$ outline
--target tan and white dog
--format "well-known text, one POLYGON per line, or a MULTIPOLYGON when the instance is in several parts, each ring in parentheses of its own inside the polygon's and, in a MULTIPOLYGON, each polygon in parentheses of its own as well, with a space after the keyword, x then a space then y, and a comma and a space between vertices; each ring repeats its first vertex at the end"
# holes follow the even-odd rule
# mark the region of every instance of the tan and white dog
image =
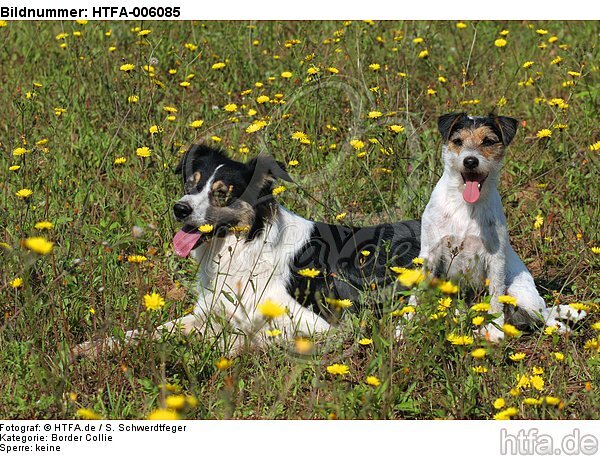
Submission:
POLYGON ((560 332, 569 331, 568 321, 577 321, 586 315, 567 306, 556 306, 549 309, 537 290, 532 275, 510 245, 506 219, 498 189, 499 177, 505 150, 516 134, 518 123, 514 118, 500 116, 472 117, 462 113, 451 113, 439 117, 438 128, 443 140, 442 152, 444 171, 434 190, 422 216, 421 246, 420 255, 425 261, 426 266, 435 276, 444 277, 466 284, 472 290, 482 290, 488 278, 491 298, 490 313, 500 315, 481 331, 491 342, 503 338, 502 326, 505 320, 522 329, 544 323, 549 326, 556 326, 560 332), (502 304, 498 298, 503 295, 509 295, 517 299, 516 307, 502 304))

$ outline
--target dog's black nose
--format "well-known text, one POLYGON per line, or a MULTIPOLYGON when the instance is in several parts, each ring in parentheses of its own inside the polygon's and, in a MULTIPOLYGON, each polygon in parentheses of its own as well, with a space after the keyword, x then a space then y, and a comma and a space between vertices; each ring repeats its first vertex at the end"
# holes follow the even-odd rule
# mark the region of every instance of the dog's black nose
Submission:
POLYGON ((173 208, 173 212, 175 216, 178 220, 181 220, 185 218, 191 214, 193 210, 192 209, 190 205, 186 203, 179 202, 174 204, 173 208))
POLYGON ((463 162, 464 167, 468 169, 473 169, 477 168, 479 164, 479 160, 475 157, 470 156, 472 157, 466 157, 463 162))

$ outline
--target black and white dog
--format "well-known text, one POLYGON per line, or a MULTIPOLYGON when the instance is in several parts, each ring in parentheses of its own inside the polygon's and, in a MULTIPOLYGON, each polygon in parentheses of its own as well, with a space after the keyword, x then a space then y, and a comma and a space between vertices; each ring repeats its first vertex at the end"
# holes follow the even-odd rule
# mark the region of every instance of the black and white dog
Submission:
MULTIPOLYGON (((175 171, 182 176, 185 193, 173 206, 174 217, 184 226, 173 238, 174 253, 182 257, 193 257, 200 265, 198 276, 198 300, 192 313, 160 326, 152 336, 157 337, 166 331, 179 330, 185 335, 197 330, 200 334, 219 335, 224 327, 232 328, 234 342, 226 350, 232 350, 249 341, 259 345, 277 335, 282 339, 326 333, 337 322, 344 308, 357 308, 364 299, 363 293, 386 287, 395 281, 397 275, 389 268, 409 266, 420 250, 420 222, 410 221, 358 228, 309 221, 287 210, 278 204, 273 195, 275 179, 291 180, 283 165, 269 156, 261 155, 244 163, 230 159, 220 150, 203 145, 194 145, 185 154, 175 171)), ((111 338, 98 343, 86 342, 75 349, 75 355, 92 355, 95 347, 113 348, 118 342, 111 338)), ((135 330, 125 333, 125 340, 135 339, 139 334, 135 330)))
POLYGON ((292 180, 281 164, 269 156, 259 156, 246 163, 231 160, 221 151, 202 145, 193 145, 184 156, 176 171, 181 174, 186 194, 173 207, 175 218, 185 224, 173 239, 176 254, 183 257, 191 256, 200 263, 198 299, 194 313, 182 319, 182 328, 190 328, 202 324, 210 315, 216 315, 246 335, 261 336, 261 331, 277 328, 284 337, 326 332, 338 320, 341 308, 358 306, 360 293, 389 285, 396 277, 389 267, 410 265, 420 250, 419 221, 411 221, 360 228, 326 224, 307 220, 285 209, 277 203, 272 193, 275 179, 292 180), (287 310, 284 314, 265 323, 265 316, 260 312, 261 304, 269 301, 287 310))

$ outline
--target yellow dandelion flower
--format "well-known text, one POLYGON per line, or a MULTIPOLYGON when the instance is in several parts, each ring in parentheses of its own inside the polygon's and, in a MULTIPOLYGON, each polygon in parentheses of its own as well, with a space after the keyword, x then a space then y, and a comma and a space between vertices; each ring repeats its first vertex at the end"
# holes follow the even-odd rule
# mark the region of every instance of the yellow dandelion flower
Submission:
POLYGON ((15 289, 22 287, 24 282, 22 278, 21 277, 17 277, 9 282, 9 286, 15 289))
POLYGON ((478 303, 471 306, 470 309, 477 312, 488 312, 490 309, 490 304, 488 303, 478 303))
POLYGON ((116 159, 115 157, 114 164, 117 165, 124 164, 127 160, 127 158, 123 157, 117 157, 116 159))
POLYGON ((32 238, 27 238, 24 242, 25 247, 30 250, 34 252, 42 255, 46 255, 52 252, 54 243, 49 241, 42 237, 30 237, 32 238))
POLYGON ((368 376, 367 378, 366 376, 365 383, 367 384, 375 387, 379 386, 381 382, 380 381, 376 376, 368 376))
POLYGON ((127 100, 128 100, 129 103, 134 104, 138 102, 139 101, 139 97, 136 95, 130 95, 127 100))
POLYGON ((552 65, 559 65, 562 61, 563 60, 562 57, 558 56, 549 63, 552 65))
POLYGON ((378 111, 370 111, 368 114, 368 118, 373 119, 375 119, 380 117, 384 114, 382 112, 378 111))
POLYGON ((460 288, 456 285, 452 284, 452 282, 450 281, 443 281, 438 287, 438 288, 442 293, 447 294, 454 294, 458 293, 459 289, 460 288))
POLYGON ((262 120, 257 120, 252 123, 252 124, 248 126, 245 130, 248 133, 254 133, 261 130, 262 129, 267 126, 267 122, 262 120))
POLYGON ((179 419, 179 415, 174 411, 165 409, 157 409, 148 415, 147 419, 150 420, 177 420, 179 419))
POLYGON ((507 40, 503 38, 499 38, 494 41, 494 45, 499 48, 505 47, 507 44, 507 40))
POLYGON ((552 136, 552 131, 549 129, 541 129, 536 133, 536 137, 539 138, 548 138, 552 136))
POLYGON ((299 269, 298 274, 302 276, 313 279, 320 275, 322 271, 312 268, 299 269))
POLYGON ((274 188, 273 187, 272 193, 275 197, 276 196, 282 193, 286 190, 286 187, 282 185, 281 185, 274 188))
POLYGON ((362 338, 358 341, 358 345, 359 344, 363 346, 366 346, 374 344, 373 343, 373 339, 369 338, 362 338))
POLYGON ((329 72, 333 74, 337 74, 339 73, 339 69, 338 69, 334 67, 328 67, 326 70, 329 72))
POLYGON ((472 345, 474 341, 473 337, 466 335, 458 335, 454 333, 451 333, 451 334, 447 336, 446 340, 450 342, 453 345, 457 345, 461 346, 472 345))
POLYGON ((34 226, 35 229, 44 230, 49 230, 53 228, 53 226, 52 222, 48 221, 39 221, 41 222, 37 222, 34 226))
POLYGON ((130 72, 134 70, 135 69, 135 65, 131 64, 127 63, 129 64, 124 64, 119 67, 120 71, 126 72, 130 72))
POLYGON ((76 415, 81 418, 83 419, 92 420, 98 420, 102 417, 90 409, 88 408, 81 408, 76 411, 76 415))
POLYGON ((427 93, 428 96, 433 96, 437 94, 437 91, 433 89, 429 88, 428 88, 426 93, 427 93))
POLYGON ((589 312, 591 309, 592 308, 588 305, 583 303, 574 302, 569 304, 569 307, 573 308, 574 310, 581 311, 589 312))
POLYGON ((360 252, 362 256, 367 257, 371 255, 371 252, 368 250, 363 250, 360 252))
POLYGON ((186 406, 187 402, 187 400, 186 396, 182 395, 171 395, 165 398, 165 406, 169 409, 178 410, 182 409, 186 406))
POLYGON ((539 375, 534 375, 529 378, 529 379, 531 386, 535 389, 540 391, 543 390, 545 382, 543 378, 539 375))
POLYGON ((130 255, 127 257, 127 261, 130 263, 141 263, 147 261, 147 259, 145 256, 141 255, 130 255))
POLYGON ((226 65, 226 63, 222 62, 216 62, 218 63, 214 63, 211 68, 214 70, 218 70, 223 69, 226 65))
POLYGON ((405 131, 405 129, 403 126, 399 125, 392 125, 388 126, 388 128, 389 130, 395 133, 401 133, 405 131))
POLYGON ((514 407, 510 407, 508 408, 495 414, 493 417, 494 420, 510 420, 510 419, 518 414, 518 409, 514 407))
POLYGON ((228 112, 235 112, 239 109, 238 108, 237 104, 233 103, 228 103, 230 104, 226 104, 223 109, 228 112))
POLYGON ((505 407, 506 404, 504 399, 503 398, 499 398, 494 401, 493 406, 495 409, 499 410, 505 407))
POLYGON ((472 324, 476 326, 480 326, 485 320, 486 319, 482 316, 477 316, 472 318, 472 324))
POLYGON ((565 355, 563 353, 559 352, 554 352, 552 353, 555 359, 560 362, 565 360, 565 355))
POLYGON ((206 234, 207 234, 212 232, 214 228, 213 225, 209 224, 206 224, 199 226, 198 229, 201 233, 206 234))
POLYGON ((341 221, 345 219, 347 215, 346 211, 341 213, 336 215, 335 217, 336 221, 341 221))
POLYGON ((276 329, 266 330, 265 333, 268 337, 276 337, 282 334, 282 331, 279 329, 274 328, 276 329))
POLYGON ((561 401, 560 398, 552 396, 546 396, 544 399, 546 403, 546 404, 556 406, 556 405, 560 405, 561 401))
POLYGON ((144 304, 147 310, 151 310, 153 311, 160 310, 165 306, 165 301, 158 293, 154 292, 152 294, 148 294, 144 295, 144 304))
POLYGON ((186 88, 190 86, 192 84, 188 81, 183 81, 178 84, 182 87, 186 88))
POLYGON ((11 171, 16 171, 20 169, 22 167, 19 165, 12 165, 8 168, 10 172, 11 171))
POLYGON ((152 135, 156 134, 161 133, 164 131, 164 128, 160 126, 154 125, 152 125, 149 129, 149 133, 152 135))
POLYGON ((467 24, 463 22, 460 22, 456 23, 456 28, 461 29, 463 29, 467 28, 467 24))
POLYGON ((544 334, 549 335, 551 335, 557 331, 559 329, 555 326, 547 326, 544 330, 544 334))
POLYGON ((288 162, 288 166, 294 167, 299 165, 299 161, 297 160, 291 160, 288 162))
POLYGON ((427 58, 429 56, 429 52, 426 48, 425 50, 419 52, 418 57, 418 58, 423 59, 427 58))
POLYGON ((523 360, 526 356, 526 354, 522 352, 515 352, 517 353, 513 353, 508 357, 513 361, 518 362, 523 360))
POLYGON ((260 95, 256 100, 257 103, 262 104, 266 103, 270 101, 270 97, 265 95, 260 95))
POLYGON ((328 297, 325 298, 326 303, 330 305, 339 310, 351 307, 353 304, 351 300, 349 299, 339 299, 328 297))
POLYGON ((198 46, 192 43, 185 43, 184 46, 187 49, 192 52, 194 52, 198 47, 198 46))
POLYGON ((547 30, 543 29, 537 29, 536 32, 537 34, 542 36, 547 34, 548 32, 547 30))
POLYGON ((150 149, 149 148, 144 146, 136 149, 136 155, 143 158, 151 156, 152 153, 150 149))
POLYGON ((438 301, 438 310, 442 310, 441 311, 448 309, 451 306, 452 302, 452 298, 448 297, 444 297, 446 298, 440 298, 438 301))
POLYGON ((342 376, 348 373, 349 373, 349 367, 345 365, 336 363, 326 367, 327 372, 331 374, 332 375, 337 375, 342 376))
POLYGON ((507 304, 511 305, 515 307, 517 306, 517 300, 515 297, 508 295, 502 295, 498 297, 498 301, 503 304, 507 304))
POLYGON ((295 346, 295 351, 300 354, 310 354, 313 349, 313 345, 312 341, 306 338, 300 337, 295 339, 294 348, 295 346))
POLYGON ((356 139, 354 139, 349 142, 352 147, 356 150, 360 150, 364 148, 365 147, 365 143, 363 141, 356 139))
POLYGON ((504 37, 505 37, 510 33, 509 30, 503 29, 499 34, 504 37))
POLYGON ((424 39, 421 37, 417 37, 412 40, 412 42, 415 44, 420 44, 424 42, 424 39))
POLYGON ((25 199, 29 198, 33 193, 33 191, 27 188, 25 188, 18 190, 15 194, 16 196, 20 198, 25 199))
POLYGON ((523 68, 527 69, 533 66, 535 62, 533 61, 528 61, 524 62, 522 66, 523 68))
POLYGON ((288 79, 292 77, 293 73, 289 71, 283 71, 280 76, 285 79, 288 79))
POLYGON ((223 371, 228 369, 232 366, 233 362, 233 360, 223 357, 221 359, 216 362, 215 363, 215 367, 216 366, 218 370, 223 371))
POLYGON ((591 325, 591 328, 597 331, 600 331, 600 321, 598 321, 596 322, 591 325))
POLYGON ((600 254, 600 247, 598 246, 595 246, 591 247, 591 249, 592 253, 596 254, 600 254))
POLYGON ((13 156, 20 156, 30 152, 30 151, 22 147, 17 147, 19 148, 15 148, 12 153, 13 156))
POLYGON ((480 374, 483 374, 488 372, 488 369, 484 366, 479 365, 477 366, 473 366, 472 368, 473 372, 480 374))
POLYGON ((476 359, 481 359, 485 357, 487 353, 486 349, 482 348, 477 348, 471 352, 471 356, 476 359))
POLYGON ((528 405, 539 405, 543 402, 541 401, 543 400, 530 397, 526 397, 528 398, 523 398, 523 404, 528 405))
POLYGON ((201 127, 203 125, 204 121, 202 120, 194 120, 188 125, 191 127, 196 129, 201 127))
POLYGON ((373 63, 369 65, 369 69, 373 71, 377 71, 380 70, 381 66, 381 65, 377 63, 373 63))
POLYGON ((403 286, 407 288, 411 288, 420 283, 425 277, 422 271, 418 269, 413 270, 407 270, 403 272, 398 276, 398 280, 403 286))
POLYGON ((257 309, 265 318, 270 319, 276 318, 286 314, 287 313, 287 309, 279 304, 270 299, 266 299, 263 303, 258 306, 257 309))
POLYGON ((506 323, 503 326, 503 331, 506 336, 515 338, 519 337, 522 333, 514 326, 510 324, 506 323))

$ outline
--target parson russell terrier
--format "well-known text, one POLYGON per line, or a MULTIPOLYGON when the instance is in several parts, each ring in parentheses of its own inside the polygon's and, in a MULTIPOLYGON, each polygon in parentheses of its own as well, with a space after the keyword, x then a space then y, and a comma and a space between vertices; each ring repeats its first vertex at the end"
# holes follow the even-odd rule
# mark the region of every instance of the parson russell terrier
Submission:
MULTIPOLYGON (((231 327, 232 332, 259 344, 267 339, 266 332, 276 329, 284 340, 294 336, 328 332, 331 324, 337 322, 344 307, 359 307, 362 292, 382 289, 395 281, 397 275, 390 270, 391 266, 407 267, 418 254, 420 246, 420 223, 416 220, 359 228, 328 224, 307 220, 279 205, 272 194, 275 179, 291 180, 283 165, 269 156, 261 155, 244 163, 230 159, 220 150, 203 145, 194 145, 186 153, 175 171, 182 176, 185 193, 173 206, 174 217, 184 225, 172 241, 177 256, 194 258, 200 265, 198 276, 198 299, 193 313, 160 326, 152 337, 159 337, 162 332, 178 329, 185 334, 195 331, 218 335, 225 326, 231 327), (269 301, 286 310, 284 314, 272 319, 266 318, 260 306, 269 301)), ((113 338, 98 342, 87 342, 77 347, 75 355, 86 354, 94 348, 111 348, 117 343, 113 338)), ((124 337, 128 341, 140 335, 135 331, 128 331, 124 337)))
POLYGON ((505 319, 521 329, 534 327, 543 323, 549 326, 556 326, 561 333, 569 330, 568 321, 574 322, 582 318, 584 313, 576 311, 568 306, 556 306, 549 309, 537 291, 531 274, 510 245, 505 215, 498 190, 499 176, 505 150, 516 134, 518 123, 514 118, 492 115, 485 117, 472 117, 462 113, 449 113, 438 118, 438 128, 443 141, 442 156, 444 167, 443 174, 434 189, 422 217, 421 244, 420 256, 424 261, 427 269, 435 275, 450 278, 468 286, 471 291, 481 290, 488 278, 491 298, 490 312, 500 316, 480 331, 491 341, 497 341, 505 335, 501 329, 505 319), (500 295, 509 295, 517 299, 516 307, 500 303, 498 299, 500 295))

